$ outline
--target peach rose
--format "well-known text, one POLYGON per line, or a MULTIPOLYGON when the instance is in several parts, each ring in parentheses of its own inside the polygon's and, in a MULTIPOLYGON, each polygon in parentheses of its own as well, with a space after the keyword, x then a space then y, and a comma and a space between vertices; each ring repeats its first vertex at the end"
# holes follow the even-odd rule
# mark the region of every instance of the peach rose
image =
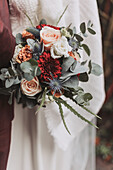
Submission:
POLYGON ((35 77, 30 81, 25 80, 27 79, 23 79, 21 82, 21 89, 23 93, 24 94, 28 96, 33 96, 39 93, 39 91, 40 93, 42 89, 40 85, 39 86, 39 81, 37 77, 35 77))
POLYGON ((50 50, 50 48, 61 36, 60 30, 57 30, 48 26, 45 26, 45 28, 44 26, 40 32, 41 41, 43 41, 45 49, 48 50, 50 50))

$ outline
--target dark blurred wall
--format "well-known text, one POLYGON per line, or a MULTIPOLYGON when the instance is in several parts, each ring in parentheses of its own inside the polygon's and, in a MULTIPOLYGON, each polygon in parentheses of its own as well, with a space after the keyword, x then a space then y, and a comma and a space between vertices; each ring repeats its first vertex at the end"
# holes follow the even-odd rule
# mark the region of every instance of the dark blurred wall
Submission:
POLYGON ((103 38, 103 54, 104 62, 105 80, 105 88, 107 97, 106 98, 106 104, 104 105, 105 109, 107 108, 109 112, 113 112, 113 0, 97 0, 98 4, 100 17, 101 23, 102 32, 103 38))

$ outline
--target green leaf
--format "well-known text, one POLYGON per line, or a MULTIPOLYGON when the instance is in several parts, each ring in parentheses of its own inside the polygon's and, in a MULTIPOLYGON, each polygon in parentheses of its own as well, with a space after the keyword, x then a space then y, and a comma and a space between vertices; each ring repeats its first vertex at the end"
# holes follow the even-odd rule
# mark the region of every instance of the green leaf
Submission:
POLYGON ((87 28, 91 27, 91 20, 89 20, 87 24, 87 28))
POLYGON ((7 79, 5 82, 5 87, 7 88, 11 87, 14 83, 15 78, 14 80, 14 78, 9 78, 11 79, 7 79))
POLYGON ((40 31, 34 27, 30 27, 25 30, 33 34, 36 38, 40 38, 40 31))
POLYGON ((5 88, 0 88, 0 94, 6 95, 10 95, 10 93, 9 89, 5 88))
POLYGON ((92 62, 92 68, 91 73, 97 76, 100 76, 103 72, 103 70, 101 66, 97 64, 92 62))
POLYGON ((69 77, 71 78, 69 79, 63 83, 62 84, 63 86, 71 88, 76 88, 78 86, 79 82, 79 81, 77 76, 71 76, 73 77, 69 77))
POLYGON ((42 107, 43 107, 45 100, 47 89, 46 87, 43 93, 41 102, 39 107, 37 111, 36 110, 36 115, 38 113, 41 108, 42 107))
POLYGON ((16 44, 25 44, 26 43, 24 38, 22 38, 22 34, 18 33, 17 35, 16 33, 16 44))
POLYGON ((80 35, 76 34, 74 34, 77 40, 80 42, 84 40, 80 35))
POLYGON ((68 71, 68 70, 70 67, 74 62, 75 61, 73 57, 69 56, 68 58, 63 58, 62 71, 64 72, 68 71))
POLYGON ((90 55, 90 51, 89 47, 85 44, 83 44, 81 45, 87 54, 89 57, 90 55))
POLYGON ((67 5, 64 10, 60 17, 59 18, 56 24, 56 27, 65 13, 69 5, 67 5))
POLYGON ((77 96, 76 96, 74 100, 78 103, 76 104, 83 105, 88 103, 86 102, 88 102, 92 99, 92 95, 89 93, 85 93, 82 91, 80 92, 79 92, 77 96))
POLYGON ((85 93, 84 96, 84 101, 87 102, 91 100, 93 98, 91 94, 89 93, 85 93))
POLYGON ((82 105, 85 103, 84 100, 84 96, 83 98, 84 94, 83 92, 83 95, 81 91, 81 94, 80 94, 75 97, 75 102, 76 100, 77 104, 82 105))
POLYGON ((7 68, 3 68, 0 70, 2 74, 4 74, 9 70, 7 68))
POLYGON ((73 113, 74 113, 74 115, 78 116, 78 117, 88 123, 96 128, 98 128, 96 125, 91 122, 81 115, 71 106, 65 101, 61 98, 58 98, 54 97, 55 100, 60 102, 61 103, 68 109, 73 113))
POLYGON ((32 59, 31 58, 28 62, 33 66, 38 66, 38 62, 36 60, 32 59))
POLYGON ((101 119, 101 117, 100 117, 96 114, 95 114, 92 112, 87 108, 85 106, 79 105, 81 107, 88 112, 98 118, 101 119))
POLYGON ((79 81, 83 82, 87 82, 89 79, 88 75, 85 71, 85 73, 82 73, 78 76, 79 80, 79 81))
POLYGON ((85 65, 87 62, 87 60, 86 60, 82 62, 81 61, 81 65, 85 65))
POLYGON ((60 80, 64 80, 68 78, 69 80, 69 77, 77 75, 77 74, 87 72, 87 68, 79 63, 79 62, 74 60, 75 64, 74 62, 74 66, 71 66, 69 71, 65 72, 63 72, 61 78, 60 76, 60 80))
POLYGON ((73 34, 76 34, 76 27, 74 25, 73 30, 73 34))
POLYGON ((41 71, 39 67, 35 67, 34 74, 34 76, 39 76, 41 73, 41 71))
POLYGON ((10 75, 14 77, 15 75, 15 74, 11 67, 9 67, 8 70, 10 75))
POLYGON ((24 77, 27 81, 31 81, 34 77, 33 75, 28 73, 24 73, 24 77))
POLYGON ((5 77, 2 73, 0 76, 0 80, 4 81, 5 79, 5 77))
POLYGON ((63 123, 68 133, 71 135, 71 134, 67 126, 64 118, 62 106, 59 101, 54 101, 58 104, 59 108, 59 109, 63 123))
POLYGON ((20 81, 18 77, 17 76, 15 80, 14 78, 14 84, 18 84, 22 81, 21 80, 20 81))
POLYGON ((89 73, 90 75, 92 68, 92 66, 91 59, 88 64, 89 70, 88 74, 89 73))
POLYGON ((26 97, 26 104, 29 109, 32 109, 35 105, 36 107, 37 101, 33 99, 32 99, 26 97))
POLYGON ((13 101, 13 91, 10 96, 8 101, 9 105, 11 105, 13 101))
POLYGON ((19 103, 22 95, 21 93, 21 89, 19 87, 16 93, 16 99, 17 103, 19 103))
POLYGON ((82 24, 81 22, 80 29, 83 34, 86 32, 86 26, 84 21, 82 24))
POLYGON ((24 62, 20 64, 20 66, 21 70, 25 73, 32 73, 30 72, 34 69, 32 69, 32 64, 31 66, 30 62, 24 62))
POLYGON ((91 33, 93 35, 97 34, 96 33, 92 28, 88 28, 89 33, 91 33))
POLYGON ((69 28, 68 31, 72 37, 73 34, 73 30, 69 28))
POLYGON ((46 20, 45 19, 41 19, 40 24, 40 25, 43 24, 47 24, 46 20))
POLYGON ((27 39, 27 43, 30 47, 31 51, 32 50, 35 44, 35 40, 33 39, 27 39))

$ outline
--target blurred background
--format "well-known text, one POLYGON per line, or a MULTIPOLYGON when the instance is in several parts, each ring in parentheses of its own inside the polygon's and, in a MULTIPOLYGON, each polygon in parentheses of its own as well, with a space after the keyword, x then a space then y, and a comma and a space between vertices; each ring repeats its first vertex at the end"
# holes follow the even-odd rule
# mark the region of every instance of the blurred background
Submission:
POLYGON ((102 120, 98 121, 99 130, 97 131, 96 144, 97 164, 97 170, 113 170, 113 0, 97 0, 99 11, 100 18, 102 31, 103 39, 103 57, 105 77, 105 83, 106 99, 104 104, 99 114, 102 118, 102 120))

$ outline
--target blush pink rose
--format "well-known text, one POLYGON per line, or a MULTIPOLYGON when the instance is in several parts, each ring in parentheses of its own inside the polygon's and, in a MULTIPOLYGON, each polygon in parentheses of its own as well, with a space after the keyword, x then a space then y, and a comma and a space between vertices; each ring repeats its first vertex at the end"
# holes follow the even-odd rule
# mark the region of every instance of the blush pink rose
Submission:
POLYGON ((47 26, 45 26, 45 28, 44 26, 40 32, 41 41, 43 41, 45 49, 48 50, 50 50, 51 46, 58 40, 60 39, 61 35, 60 30, 57 30, 51 27, 47 26))
POLYGON ((25 80, 27 79, 23 79, 21 82, 21 89, 23 93, 24 94, 28 96, 33 96, 39 93, 39 91, 40 93, 42 89, 40 85, 39 86, 39 81, 37 77, 35 77, 30 81, 25 80))

